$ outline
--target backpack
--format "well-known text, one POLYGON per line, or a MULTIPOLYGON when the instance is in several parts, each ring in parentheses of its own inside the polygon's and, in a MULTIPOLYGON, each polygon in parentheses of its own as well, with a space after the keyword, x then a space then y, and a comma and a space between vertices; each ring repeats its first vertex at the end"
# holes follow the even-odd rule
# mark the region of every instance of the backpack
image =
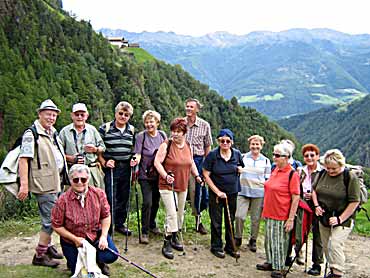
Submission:
MULTIPOLYGON (((348 194, 348 189, 350 181, 350 172, 354 173, 355 175, 358 179, 360 186, 360 203, 356 211, 360 211, 362 210, 366 213, 365 214, 370 222, 370 218, 367 211, 362 205, 366 203, 368 200, 368 194, 366 186, 364 182, 364 172, 362 166, 358 165, 354 165, 346 164, 343 173, 343 181, 346 188, 347 196, 348 194)), ((324 168, 319 174, 318 179, 319 180, 326 171, 324 168)))
POLYGON ((0 169, 0 184, 4 184, 6 189, 15 196, 17 196, 19 187, 19 170, 18 166, 19 162, 19 156, 22 144, 22 139, 25 132, 29 130, 33 133, 35 148, 35 152, 37 152, 37 161, 38 169, 41 169, 41 164, 39 159, 38 150, 38 140, 39 136, 36 129, 35 125, 31 125, 31 126, 25 129, 21 136, 18 137, 13 145, 10 149, 3 162, 0 169))

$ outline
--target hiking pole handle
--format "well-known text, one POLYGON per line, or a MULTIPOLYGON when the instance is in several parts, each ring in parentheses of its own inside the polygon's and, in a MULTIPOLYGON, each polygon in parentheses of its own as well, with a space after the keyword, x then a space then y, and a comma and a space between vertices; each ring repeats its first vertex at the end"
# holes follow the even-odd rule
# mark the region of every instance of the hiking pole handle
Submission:
POLYGON ((119 253, 109 247, 105 248, 115 255, 121 258, 125 261, 134 266, 143 271, 152 277, 157 278, 158 278, 158 277, 151 273, 151 272, 131 261, 125 257, 123 256, 119 253))

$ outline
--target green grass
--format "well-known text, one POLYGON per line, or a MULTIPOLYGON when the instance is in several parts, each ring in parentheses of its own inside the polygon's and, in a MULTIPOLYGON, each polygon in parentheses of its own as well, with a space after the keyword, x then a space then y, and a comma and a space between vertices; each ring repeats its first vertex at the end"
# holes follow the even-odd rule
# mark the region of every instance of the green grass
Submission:
MULTIPOLYGON (((367 218, 364 211, 362 209, 357 215, 356 217, 355 232, 362 235, 370 236, 370 222, 367 218)), ((362 206, 368 211, 369 217, 370 215, 370 200, 367 200, 369 201, 368 202, 362 206)), ((368 190, 368 193, 370 197, 370 190, 368 190)))
POLYGON ((141 48, 124 48, 123 51, 131 53, 133 53, 136 59, 139 63, 143 63, 147 61, 155 61, 155 58, 150 54, 148 52, 141 48))

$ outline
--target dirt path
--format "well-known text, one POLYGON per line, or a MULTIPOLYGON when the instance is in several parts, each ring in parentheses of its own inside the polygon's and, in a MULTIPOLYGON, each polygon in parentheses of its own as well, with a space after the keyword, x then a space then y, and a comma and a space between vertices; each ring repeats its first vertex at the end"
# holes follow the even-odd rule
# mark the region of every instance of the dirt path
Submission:
MULTIPOLYGON (((160 238, 152 240, 150 244, 145 246, 137 244, 137 238, 134 237, 130 239, 128 252, 125 256, 137 263, 149 269, 160 270, 155 273, 160 277, 248 277, 259 278, 270 277, 269 273, 260 272, 255 269, 255 265, 264 261, 263 243, 259 241, 259 249, 256 253, 252 253, 242 246, 241 257, 237 262, 229 256, 224 259, 219 259, 213 256, 209 250, 209 235, 201 238, 203 243, 198 245, 198 250, 194 251, 195 243, 187 240, 186 251, 186 256, 178 256, 180 252, 177 253, 175 259, 171 261, 164 258, 161 254, 161 242, 160 238)), ((352 235, 346 243, 346 252, 347 260, 346 265, 347 273, 346 277, 357 278, 370 278, 370 238, 352 235)), ((34 251, 37 240, 37 235, 30 237, 24 237, 20 236, 5 240, 0 240, 0 265, 9 265, 30 264, 34 251)), ((294 264, 293 271, 288 277, 313 277, 303 273, 305 267, 294 264)), ((116 237, 117 246, 122 250, 124 245, 124 237, 116 237)), ((125 268, 132 267, 122 260, 118 262, 125 268)), ((54 242, 58 241, 56 236, 54 236, 54 242)), ((61 267, 66 268, 65 263, 61 267)), ((114 277, 114 271, 111 276, 114 277)))

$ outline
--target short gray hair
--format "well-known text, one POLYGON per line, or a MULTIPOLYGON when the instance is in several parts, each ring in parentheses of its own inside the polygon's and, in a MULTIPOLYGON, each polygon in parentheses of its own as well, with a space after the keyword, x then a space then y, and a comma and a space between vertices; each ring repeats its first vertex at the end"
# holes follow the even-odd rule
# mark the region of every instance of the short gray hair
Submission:
POLYGON ((286 155, 289 159, 292 155, 292 150, 291 146, 287 145, 289 144, 284 144, 280 143, 274 146, 274 151, 277 150, 282 155, 286 155))
POLYGON ((71 180, 74 173, 77 172, 81 173, 82 172, 86 172, 88 174, 89 180, 91 176, 90 170, 88 166, 83 164, 75 164, 69 169, 68 176, 70 180, 71 180))
POLYGON ((288 139, 283 139, 278 143, 283 144, 284 144, 291 148, 291 155, 292 155, 295 149, 295 145, 294 142, 288 139))
POLYGON ((326 151, 326 153, 324 155, 324 159, 323 157, 324 163, 325 165, 333 163, 337 163, 340 167, 344 167, 346 162, 345 163, 345 158, 341 151, 338 149, 333 149, 326 151))
POLYGON ((146 119, 149 118, 155 118, 159 124, 160 120, 161 122, 161 115, 157 112, 152 110, 148 110, 143 113, 142 118, 145 124, 146 119))
POLYGON ((185 101, 185 105, 189 102, 195 102, 199 110, 203 107, 203 106, 198 99, 194 98, 189 98, 185 101))
POLYGON ((125 101, 122 101, 120 102, 116 105, 115 110, 116 113, 121 110, 126 111, 131 115, 133 114, 133 108, 131 104, 125 101))

